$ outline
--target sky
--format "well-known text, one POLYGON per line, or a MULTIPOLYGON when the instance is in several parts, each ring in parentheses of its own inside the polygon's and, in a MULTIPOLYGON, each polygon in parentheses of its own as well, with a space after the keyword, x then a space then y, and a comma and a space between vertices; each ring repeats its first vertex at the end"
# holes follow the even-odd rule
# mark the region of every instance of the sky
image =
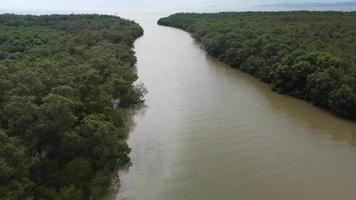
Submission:
POLYGON ((264 4, 285 3, 285 2, 292 3, 326 2, 324 3, 338 2, 334 0, 261 0, 0 0, 0 11, 53 11, 81 12, 90 11, 97 11, 101 10, 112 11, 116 10, 119 11, 123 10, 144 11, 195 11, 199 12, 204 11, 210 12, 219 11, 233 11, 250 10, 255 6, 264 4))

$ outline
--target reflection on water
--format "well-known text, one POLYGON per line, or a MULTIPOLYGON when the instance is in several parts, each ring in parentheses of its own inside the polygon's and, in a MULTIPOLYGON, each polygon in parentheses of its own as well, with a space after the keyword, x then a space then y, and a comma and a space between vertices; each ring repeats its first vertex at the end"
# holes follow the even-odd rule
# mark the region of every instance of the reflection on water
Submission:
POLYGON ((145 36, 135 43, 138 60, 138 72, 141 80, 149 90, 146 100, 147 107, 134 116, 135 125, 127 141, 132 149, 132 166, 119 172, 120 182, 120 189, 116 199, 157 200, 235 199, 292 200, 332 200, 336 199, 349 200, 356 200, 356 190, 353 189, 356 184, 356 124, 336 117, 305 102, 271 92, 267 86, 254 78, 227 66, 209 57, 187 33, 176 29, 157 26, 155 20, 160 16, 148 15, 136 15, 130 18, 138 21, 145 29, 145 36))
MULTIPOLYGON (((279 95, 271 91, 267 85, 261 82, 257 82, 257 80, 253 77, 238 71, 235 73, 242 74, 239 79, 244 79, 250 83, 254 85, 256 91, 265 96, 270 106, 277 112, 282 112, 285 114, 287 114, 289 119, 297 120, 299 121, 294 123, 304 123, 311 129, 316 130, 309 133, 316 134, 327 134, 335 140, 343 140, 349 142, 353 145, 356 145, 356 123, 353 121, 340 118, 326 111, 313 106, 308 102, 302 101, 289 96, 279 95)), ((231 69, 227 66, 213 58, 207 56, 207 58, 211 64, 211 66, 224 66, 221 68, 215 68, 221 73, 226 73, 226 76, 229 76, 228 73, 231 73, 231 69)))

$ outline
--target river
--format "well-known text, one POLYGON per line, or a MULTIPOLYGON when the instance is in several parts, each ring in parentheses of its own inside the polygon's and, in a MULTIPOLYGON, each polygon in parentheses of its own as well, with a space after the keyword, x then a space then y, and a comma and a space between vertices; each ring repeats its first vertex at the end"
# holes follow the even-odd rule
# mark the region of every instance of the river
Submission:
POLYGON ((142 14, 129 17, 140 23, 145 28, 145 36, 136 41, 135 48, 138 59, 137 67, 140 81, 144 83, 149 91, 145 105, 134 117, 135 126, 129 135, 128 141, 131 151, 132 166, 119 171, 120 187, 116 200, 215 200, 220 199, 231 200, 356 200, 356 124, 336 117, 303 101, 271 92, 267 85, 246 74, 225 65, 209 57, 191 37, 188 33, 177 29, 155 25, 156 21, 161 15, 142 14))

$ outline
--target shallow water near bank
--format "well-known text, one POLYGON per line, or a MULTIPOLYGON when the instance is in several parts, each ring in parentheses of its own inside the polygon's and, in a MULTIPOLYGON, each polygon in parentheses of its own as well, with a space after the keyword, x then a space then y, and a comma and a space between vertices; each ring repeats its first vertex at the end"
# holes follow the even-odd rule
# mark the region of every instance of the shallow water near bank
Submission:
POLYGON ((356 123, 336 117, 303 101, 271 92, 268 86, 250 76, 210 58, 186 32, 176 29, 156 25, 156 20, 163 15, 151 14, 131 14, 127 17, 139 22, 145 30, 145 36, 137 40, 135 45, 138 61, 137 67, 140 81, 144 82, 149 92, 146 97, 145 107, 138 111, 134 117, 135 124, 128 138, 128 142, 132 151, 130 155, 132 162, 132 166, 119 171, 120 187, 116 199, 123 200, 198 200, 232 199, 265 200, 333 200, 337 199, 348 200, 356 200, 356 123))

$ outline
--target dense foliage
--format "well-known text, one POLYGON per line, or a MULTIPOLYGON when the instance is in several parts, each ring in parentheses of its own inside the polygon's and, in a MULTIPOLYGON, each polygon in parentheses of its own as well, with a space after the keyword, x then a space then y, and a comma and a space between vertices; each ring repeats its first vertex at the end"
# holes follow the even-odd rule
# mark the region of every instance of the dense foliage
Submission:
POLYGON ((132 50, 134 40, 144 33, 137 23, 112 16, 85 15, 20 16, 7 14, 0 16, 0 199, 12 200, 21 199, 96 199, 104 192, 110 182, 113 169, 119 165, 128 162, 129 149, 125 141, 125 117, 129 106, 141 101, 145 89, 140 85, 133 85, 137 78, 136 72, 133 66, 137 61, 132 50), (119 106, 114 108, 111 101, 120 102, 119 106))
POLYGON ((193 37, 200 41, 209 54, 233 67, 238 68, 271 84, 272 89, 280 93, 291 95, 309 101, 318 106, 329 109, 341 116, 356 119, 356 12, 311 12, 301 11, 299 12, 256 12, 234 13, 200 14, 176 14, 159 20, 159 24, 180 28, 192 33, 193 37))

